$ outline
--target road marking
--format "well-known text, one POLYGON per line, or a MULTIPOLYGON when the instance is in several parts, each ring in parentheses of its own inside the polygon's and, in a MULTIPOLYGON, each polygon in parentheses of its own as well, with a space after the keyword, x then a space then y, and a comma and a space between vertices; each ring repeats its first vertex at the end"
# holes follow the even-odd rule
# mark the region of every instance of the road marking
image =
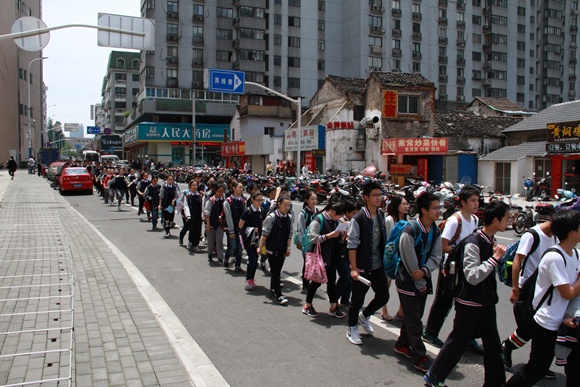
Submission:
POLYGON ((496 239, 508 240, 509 241, 514 241, 514 242, 518 240, 515 238, 503 237, 499 236, 495 236, 496 239))
POLYGON ((162 297, 148 280, 126 256, 78 211, 67 202, 67 203, 93 230, 107 245, 123 266, 129 275, 165 333, 175 352, 184 367, 194 386, 230 387, 228 383, 206 355, 162 297))

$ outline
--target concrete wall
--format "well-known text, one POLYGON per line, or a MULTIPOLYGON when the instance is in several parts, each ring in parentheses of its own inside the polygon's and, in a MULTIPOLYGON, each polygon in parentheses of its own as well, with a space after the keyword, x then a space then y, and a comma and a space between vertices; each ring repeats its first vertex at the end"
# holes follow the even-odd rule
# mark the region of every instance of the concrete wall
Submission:
POLYGON ((521 131, 515 132, 506 132, 507 140, 507 146, 518 145, 526 142, 537 141, 546 141, 547 137, 546 129, 540 130, 521 131))
POLYGON ((490 187, 491 190, 495 190, 495 162, 490 162, 478 161, 478 180, 479 184, 485 186, 490 187))
MULTIPOLYGON (((515 193, 524 194, 524 183, 525 179, 521 176, 531 176, 533 171, 534 163, 534 158, 530 157, 526 157, 518 161, 511 162, 510 194, 517 194, 515 193)), ((496 174, 495 170, 496 166, 496 162, 490 162, 478 161, 478 180, 479 184, 489 187, 494 191, 496 191, 496 174)))

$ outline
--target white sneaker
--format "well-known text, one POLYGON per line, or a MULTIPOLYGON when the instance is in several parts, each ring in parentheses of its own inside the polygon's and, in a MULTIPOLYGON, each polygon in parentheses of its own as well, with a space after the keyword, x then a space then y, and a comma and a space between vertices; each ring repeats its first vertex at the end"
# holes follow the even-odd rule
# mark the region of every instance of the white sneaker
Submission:
POLYGON ((353 344, 357 345, 361 345, 362 341, 359 335, 358 330, 356 326, 352 327, 348 327, 347 329, 346 338, 353 344))
POLYGON ((362 311, 359 314, 359 322, 367 334, 372 335, 374 334, 374 330, 371 325, 370 322, 369 318, 365 317, 362 311))
POLYGON ((187 243, 187 247, 189 250, 192 246, 192 243, 190 242, 187 243))

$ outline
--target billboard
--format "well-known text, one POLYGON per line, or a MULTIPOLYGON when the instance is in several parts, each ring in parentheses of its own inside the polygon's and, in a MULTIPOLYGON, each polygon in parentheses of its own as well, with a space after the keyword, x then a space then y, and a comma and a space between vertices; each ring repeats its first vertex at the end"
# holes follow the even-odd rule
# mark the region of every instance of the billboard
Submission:
POLYGON ((64 131, 69 132, 77 132, 79 129, 79 124, 77 123, 64 123, 64 131))

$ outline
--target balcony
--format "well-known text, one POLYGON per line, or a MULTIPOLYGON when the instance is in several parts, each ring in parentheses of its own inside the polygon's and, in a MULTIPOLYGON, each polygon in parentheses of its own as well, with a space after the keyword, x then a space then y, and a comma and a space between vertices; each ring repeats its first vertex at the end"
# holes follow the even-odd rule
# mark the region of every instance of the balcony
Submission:
POLYGON ((402 35, 402 33, 400 29, 392 29, 392 36, 395 37, 401 37, 402 35))
POLYGON ((422 55, 421 52, 417 52, 413 51, 412 56, 413 60, 420 60, 422 59, 422 55))
POLYGON ((440 37, 438 38, 439 44, 448 44, 448 38, 446 37, 440 37))
POLYGON ((371 25, 371 34, 383 34, 385 31, 385 29, 380 26, 371 25))
POLYGON ((484 24, 483 27, 483 31, 484 33, 489 32, 491 32, 492 28, 490 24, 484 24))
POLYGON ((233 41, 233 48, 235 49, 239 49, 240 47, 240 39, 238 38, 233 41))
POLYGON ((115 84, 116 85, 126 85, 126 80, 124 79, 116 79, 114 80, 115 84))
POLYGON ((380 46, 370 46, 370 51, 371 55, 382 55, 382 47, 380 46))
POLYGON ((176 79, 167 79, 166 82, 166 87, 171 88, 177 88, 178 86, 178 80, 176 79))
POLYGON ((460 11, 465 11, 466 7, 466 5, 465 1, 461 0, 458 0, 457 3, 457 10, 460 11))
POLYGON ((488 88, 486 87, 491 87, 492 83, 491 79, 484 79, 482 82, 482 86, 488 88))
POLYGON ((233 62, 232 66, 233 70, 239 70, 240 68, 240 61, 238 60, 234 62, 233 62))
POLYGON ((457 61, 456 62, 457 66, 461 66, 461 67, 465 66, 466 60, 465 62, 465 58, 457 58, 457 61))
POLYGON ((422 37, 421 33, 415 32, 413 32, 412 35, 412 39, 418 41, 419 41, 423 38, 422 37))
POLYGON ((457 28, 461 29, 465 29, 466 24, 465 23, 464 21, 457 21, 457 28))
POLYGON ((492 43, 488 42, 482 45, 483 51, 490 51, 492 48, 492 43))
POLYGON ((482 80, 481 75, 474 75, 472 78, 472 80, 480 81, 482 80))
POLYGON ((167 42, 177 42, 179 39, 178 35, 176 34, 167 34, 166 39, 167 42))
POLYGON ((444 17, 440 17, 438 20, 438 24, 441 25, 448 25, 448 19, 444 17))
POLYGON ((447 83, 448 79, 448 77, 449 76, 445 75, 440 74, 438 78, 439 82, 442 83, 447 83))
POLYGON ((482 68, 485 69, 490 69, 492 66, 491 61, 484 61, 482 65, 482 68))
POLYGON ((578 46, 579 45, 575 42, 571 42, 570 44, 570 48, 572 49, 576 49, 578 46))
POLYGON ((400 57, 402 56, 402 52, 401 49, 399 49, 393 48, 392 51, 392 56, 395 57, 400 57))
POLYGON ((570 74, 569 77, 569 81, 574 82, 577 80, 577 76, 574 74, 570 74))
POLYGON ((464 39, 457 39, 457 42, 456 43, 458 47, 465 47, 466 43, 464 39))
POLYGON ((240 17, 238 16, 233 19, 232 24, 234 28, 238 28, 240 25, 240 17))
POLYGON ((371 13, 377 14, 381 14, 385 12, 385 8, 381 6, 377 5, 371 5, 371 13))
POLYGON ((392 9, 392 15, 393 17, 400 18, 402 15, 402 11, 399 9, 392 9))
POLYGON ((577 9, 573 9, 572 8, 571 13, 574 16, 578 16, 579 14, 579 10, 577 9))
POLYGON ((412 20, 415 21, 421 21, 422 19, 422 14, 417 12, 413 12, 412 15, 412 20))
POLYGON ((192 59, 192 67, 203 67, 203 59, 196 58, 198 59, 192 59))
POLYGON ((438 97, 439 100, 442 101, 447 101, 447 94, 439 94, 438 97))
POLYGON ((178 61, 179 63, 178 57, 167 57, 166 60, 167 65, 178 65, 178 61))
POLYGON ((575 98, 576 96, 576 92, 574 91, 569 91, 569 94, 568 94, 570 98, 575 98))
POLYGON ((177 12, 167 12, 167 20, 175 21, 179 20, 179 13, 177 12))
POLYGON ((439 63, 448 63, 448 57, 443 55, 439 55, 439 63))
POLYGON ((199 81, 192 81, 192 89, 203 89, 203 82, 199 81))
POLYGON ((465 77, 457 77, 457 84, 464 85, 466 81, 465 77))
POLYGON ((484 16, 488 16, 492 14, 492 8, 491 6, 487 6, 483 8, 483 14, 484 16))
POLYGON ((119 100, 126 99, 126 94, 115 94, 115 100, 119 100))
POLYGON ((202 45, 204 44, 204 40, 203 36, 193 36, 192 39, 192 44, 197 45, 202 45))
POLYGON ((195 14, 194 16, 193 14, 192 21, 195 22, 204 22, 204 16, 202 15, 195 14))
POLYGON ((577 60, 576 58, 572 58, 569 60, 569 64, 572 66, 575 66, 577 64, 577 60))
POLYGON ((578 26, 571 26, 570 29, 571 32, 578 32, 578 26))

